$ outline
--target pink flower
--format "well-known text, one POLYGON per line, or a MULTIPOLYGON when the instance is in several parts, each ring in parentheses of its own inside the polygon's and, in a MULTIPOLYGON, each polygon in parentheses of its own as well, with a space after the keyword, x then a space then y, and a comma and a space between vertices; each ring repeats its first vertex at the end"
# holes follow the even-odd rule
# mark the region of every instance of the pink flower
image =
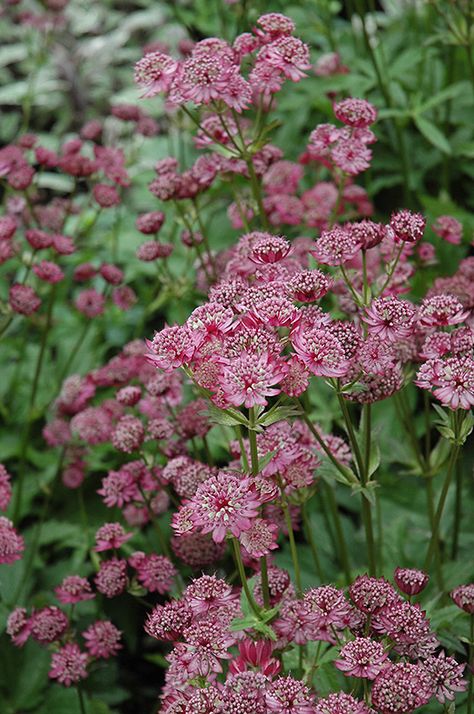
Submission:
POLYGON ((282 36, 290 36, 295 30, 295 24, 292 19, 282 14, 273 12, 262 15, 258 18, 255 33, 260 40, 261 41, 267 43, 282 36))
POLYGON ((392 296, 374 299, 366 310, 364 320, 368 327, 369 333, 390 341, 394 341, 411 336, 414 332, 415 308, 410 302, 402 300, 392 296))
POLYGON ((6 511, 10 501, 12 493, 11 485, 10 480, 10 475, 4 465, 0 463, 0 510, 6 511))
POLYGON ((200 578, 194 579, 190 585, 186 588, 183 594, 183 598, 192 611, 195 616, 201 616, 216 613, 221 609, 233 606, 238 598, 238 593, 225 580, 218 578, 214 575, 202 575, 200 578))
POLYGON ((134 535, 131 533, 126 533, 123 527, 118 523, 106 523, 98 529, 96 533, 96 544, 95 551, 100 552, 110 550, 118 549, 134 535))
POLYGON ((162 92, 166 92, 170 89, 173 78, 178 69, 178 63, 169 56, 161 52, 150 52, 135 64, 135 82, 145 90, 142 96, 144 98, 152 97, 162 92))
POLYGON ((412 212, 407 209, 403 209, 391 215, 390 226, 394 233, 397 240, 412 243, 419 241, 423 236, 426 223, 425 219, 421 214, 412 212))
POLYGON ((108 184, 96 184, 94 187, 92 192, 94 199, 101 208, 108 208, 120 205, 121 199, 116 187, 108 184))
POLYGON ((275 712, 279 714, 314 714, 314 699, 309 688, 304 683, 289 676, 285 677, 279 677, 272 681, 267 690, 265 696, 266 702, 269 712, 275 712))
POLYGON ((39 279, 51 284, 55 284, 59 282, 64 278, 64 274, 62 270, 54 263, 49 261, 44 260, 39 263, 33 266, 33 270, 39 279))
POLYGON ((278 548, 277 540, 278 538, 278 526, 264 519, 257 518, 253 522, 250 529, 241 534, 240 541, 242 545, 250 556, 255 558, 259 558, 269 554, 273 550, 278 548))
POLYGON ((393 586, 389 582, 383 578, 374 578, 367 575, 363 575, 357 577, 350 586, 349 591, 350 596, 356 607, 364 613, 372 615, 385 607, 399 601, 400 597, 393 586))
POLYGON ((236 537, 251 527, 253 519, 257 516, 260 503, 251 487, 251 480, 221 470, 217 475, 210 478, 198 487, 195 497, 191 500, 192 506, 191 514, 192 522, 199 528, 202 533, 212 533, 213 540, 218 543, 223 541, 229 531, 236 537))
POLYGON ((346 228, 338 226, 330 230, 322 232, 314 247, 310 252, 319 263, 334 266, 342 265, 355 256, 360 248, 360 239, 358 235, 346 228))
POLYGON ((75 300, 75 305, 78 310, 88 318, 93 318, 103 314, 105 305, 105 299, 103 295, 93 288, 81 291, 75 300))
POLYGON ((8 617, 6 625, 6 632, 11 638, 14 645, 18 647, 22 647, 28 639, 31 633, 31 628, 30 619, 28 618, 26 608, 18 607, 12 611, 8 617))
POLYGON ((127 585, 127 561, 122 559, 113 558, 109 560, 101 562, 99 571, 95 577, 95 583, 98 591, 107 597, 112 598, 121 594, 125 589, 127 585))
POLYGON ((124 467, 118 471, 110 471, 107 476, 102 479, 102 488, 96 492, 103 497, 105 504, 109 507, 117 506, 121 508, 126 504, 138 497, 138 491, 135 478, 131 472, 124 467))
POLYGON ((107 621, 96 621, 91 625, 82 633, 86 643, 86 648, 92 657, 107 659, 117 654, 122 647, 120 643, 121 633, 111 622, 107 621))
POLYGON ((347 676, 351 676, 363 678, 374 679, 383 670, 387 663, 388 655, 385 651, 383 645, 368 637, 359 637, 354 640, 347 643, 340 651, 340 659, 335 660, 334 665, 347 676))
POLYGON ((465 691, 469 683, 461 677, 466 666, 458 663, 453 657, 446 657, 444 651, 441 651, 437 657, 433 656, 428 657, 423 661, 422 666, 431 676, 432 684, 436 698, 442 704, 448 701, 454 700, 456 692, 465 691))
POLYGON ((191 609, 184 600, 171 600, 162 605, 155 606, 147 618, 145 625, 145 631, 152 637, 166 641, 175 641, 182 638, 183 633, 186 628, 190 626, 193 618, 193 613, 191 609))
POLYGON ((24 548, 24 539, 18 534, 11 521, 5 517, 0 517, 0 564, 11 564, 17 560, 21 559, 24 548))
POLYGON ((438 294, 424 299, 419 309, 418 318, 420 324, 424 327, 435 327, 459 324, 465 320, 469 315, 469 311, 465 309, 459 300, 451 294, 438 294))
POLYGON ((420 665, 402 662, 395 664, 391 664, 381 672, 375 680, 372 689, 372 704, 380 714, 406 714, 421 706, 425 705, 433 695, 433 688, 429 674, 420 665))
POLYGON ((310 59, 308 46, 299 39, 291 36, 281 36, 263 47, 258 54, 258 60, 262 60, 272 67, 283 73, 285 77, 292 81, 297 82, 305 76, 305 70, 311 69, 310 59))
POLYGON ((291 341, 297 355, 305 365, 310 372, 318 376, 333 377, 343 377, 347 372, 349 363, 345 357, 343 348, 339 340, 333 335, 329 329, 318 329, 320 328, 307 329, 301 326, 291 334, 291 341))
POLYGON ((165 556, 153 554, 147 555, 139 551, 133 554, 129 559, 130 565, 136 569, 138 581, 150 592, 156 592, 163 595, 169 592, 173 586, 174 580, 177 573, 176 569, 171 561, 165 556))
POLYGON ((281 668, 281 664, 278 659, 272 657, 273 645, 271 641, 267 640, 260 640, 254 641, 249 639, 245 639, 238 644, 239 655, 232 660, 229 665, 229 670, 234 674, 247 671, 249 665, 257 670, 267 677, 272 677, 277 674, 281 668))
POLYGON ((288 370, 283 360, 267 352, 256 354, 243 352, 238 356, 228 359, 223 362, 220 384, 226 403, 236 406, 243 405, 248 408, 258 405, 266 406, 267 402, 266 396, 273 396, 279 393, 280 389, 274 386, 284 378, 288 370))
POLYGON ((403 568, 397 567, 394 573, 394 579, 399 589, 404 593, 410 596, 418 594, 425 588, 429 580, 429 576, 421 570, 403 568))
POLYGON ((433 380, 434 389, 433 394, 445 405, 454 410, 459 408, 469 410, 474 404, 474 360, 468 356, 449 358, 444 362, 439 365, 437 372, 433 380))
POLYGON ((453 601, 458 607, 471 615, 474 615, 474 583, 457 586, 454 590, 451 591, 450 596, 453 601))
POLYGON ((148 360, 157 367, 166 371, 171 371, 189 362, 194 352, 195 347, 188 329, 186 326, 174 326, 165 328, 155 335, 152 342, 146 341, 150 354, 146 356, 148 360))
POLYGON ((299 302, 314 302, 322 298, 329 290, 332 283, 331 279, 322 272, 318 270, 304 270, 292 277, 288 286, 288 294, 295 300, 299 302))
POLYGON ((80 650, 79 646, 74 643, 68 643, 52 654, 51 664, 51 668, 49 672, 49 677, 68 687, 72 684, 76 684, 88 676, 86 668, 88 661, 88 655, 80 650))
POLYGON ((337 119, 349 126, 359 128, 366 128, 375 122, 377 117, 377 110, 368 101, 361 99, 351 97, 343 100, 334 105, 334 113, 337 119))
POLYGON ((17 313, 28 316, 37 311, 41 305, 41 300, 34 290, 30 286, 26 285, 15 284, 10 288, 9 295, 9 303, 12 310, 17 313))
POLYGON ((93 599, 95 596, 91 589, 91 586, 87 579, 76 575, 72 575, 64 578, 60 585, 55 588, 56 595, 60 603, 65 604, 76 604, 76 603, 93 599))
POLYGON ((432 227, 433 231, 444 240, 452 244, 456 245, 460 244, 462 240, 463 228, 462 224, 458 220, 451 216, 447 215, 443 215, 438 217, 432 227))
POLYGON ((247 235, 252 236, 252 243, 249 258, 255 263, 259 264, 276 263, 287 257, 291 249, 290 243, 282 236, 265 233, 255 232, 247 235))
POLYGON ((114 447, 120 451, 126 453, 131 453, 139 449, 144 440, 145 434, 144 426, 139 418, 129 414, 121 417, 116 425, 111 437, 111 441, 114 447))
POLYGON ((314 714, 373 714, 373 710, 368 707, 364 702, 357 700, 351 695, 344 692, 335 692, 330 694, 326 697, 318 700, 316 706, 314 714))
POLYGON ((48 644, 60 640, 63 635, 66 631, 68 627, 68 619, 64 613, 57 606, 49 606, 41 609, 33 613, 30 619, 30 624, 31 636, 38 642, 42 644, 48 644))

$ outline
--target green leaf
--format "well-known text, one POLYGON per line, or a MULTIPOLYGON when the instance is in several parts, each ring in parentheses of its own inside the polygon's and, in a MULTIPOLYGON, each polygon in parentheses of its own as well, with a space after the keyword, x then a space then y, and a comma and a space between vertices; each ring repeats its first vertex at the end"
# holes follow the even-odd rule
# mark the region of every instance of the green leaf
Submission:
POLYGON ((414 109, 415 114, 420 114, 425 112, 441 103, 442 103, 459 96, 470 89, 466 82, 459 82, 449 86, 437 93, 414 109))
POLYGON ((211 403, 208 406, 209 417, 212 422, 226 426, 248 426, 248 420, 239 410, 231 408, 225 409, 220 409, 211 403))
POLYGON ((437 127, 430 121, 419 115, 415 114, 413 118, 415 124, 419 130, 426 139, 430 143, 444 153, 448 154, 452 153, 451 147, 447 139, 437 127))
POLYGON ((257 424, 267 427, 268 426, 279 421, 286 420, 290 418, 295 417, 301 414, 301 410, 297 407, 291 406, 280 406, 272 408, 257 420, 257 424))

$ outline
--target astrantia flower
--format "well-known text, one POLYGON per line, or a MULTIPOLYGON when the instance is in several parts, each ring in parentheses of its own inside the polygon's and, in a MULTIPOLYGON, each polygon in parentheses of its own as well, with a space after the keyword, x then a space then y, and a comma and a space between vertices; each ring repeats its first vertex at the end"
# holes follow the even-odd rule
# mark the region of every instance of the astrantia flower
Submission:
POLYGON ((55 284, 59 282, 64 278, 64 274, 60 267, 54 263, 50 261, 43 260, 39 263, 33 266, 33 270, 37 277, 42 280, 51 284, 55 284))
POLYGON ((177 572, 172 562, 165 556, 153 554, 147 555, 141 552, 136 552, 129 558, 129 562, 136 570, 138 580, 147 590, 161 594, 167 594, 171 589, 177 572))
POLYGON ((302 360, 296 356, 292 356, 287 363, 288 370, 287 374, 280 384, 281 391, 291 397, 298 397, 305 392, 308 387, 309 383, 310 374, 302 360))
POLYGON ((95 577, 95 583, 98 591, 107 597, 112 598, 121 594, 125 589, 127 585, 127 561, 122 559, 113 558, 101 563, 99 571, 95 577))
POLYGON ((18 647, 22 647, 28 639, 31 633, 31 624, 25 608, 17 607, 9 614, 6 624, 6 632, 11 638, 13 644, 18 647))
POLYGON ((92 192, 94 199, 101 208, 108 208, 120 205, 121 199, 116 187, 108 184, 96 184, 94 187, 92 192))
POLYGON ((318 616, 311 609, 308 603, 299 599, 289 599, 282 603, 277 619, 273 623, 273 628, 284 645, 293 642, 299 645, 303 645, 310 640, 315 638, 315 633, 318 621, 318 616))
POLYGON ((443 215, 438 217, 432 227, 433 231, 444 240, 452 244, 457 245, 461 243, 463 230, 463 226, 458 220, 451 216, 447 215, 443 215))
POLYGON ((291 247, 287 239, 282 236, 256 232, 248 235, 253 237, 249 258, 255 263, 260 264, 275 263, 280 261, 289 254, 291 247))
POLYGON ((21 559, 24 548, 24 540, 17 532, 11 521, 5 517, 0 517, 0 564, 11 564, 17 560, 21 559))
POLYGON ((277 677, 269 686, 265 694, 266 701, 269 712, 275 712, 279 714, 314 714, 314 699, 309 688, 304 683, 289 676, 285 677, 277 677))
POLYGON ((206 615, 211 612, 215 612, 222 608, 230 607, 235 602, 238 595, 226 581, 213 575, 202 575, 201 577, 193 580, 183 593, 183 597, 186 603, 191 609, 195 616, 199 616, 206 615))
POLYGON ((241 534, 240 541, 248 554, 255 558, 259 558, 269 554, 271 550, 278 548, 277 540, 278 536, 278 526, 265 519, 258 518, 254 520, 250 529, 241 534))
POLYGON ((106 523, 97 530, 96 535, 96 545, 95 550, 98 552, 109 550, 117 549, 132 537, 132 533, 126 533, 124 529, 120 523, 106 523))
POLYGON ((229 531, 236 537, 251 527, 252 521, 257 515, 260 503, 251 487, 251 481, 247 478, 239 477, 231 473, 222 471, 199 486, 193 500, 192 521, 204 533, 212 533, 213 539, 217 542, 221 542, 229 531))
POLYGON ((165 220, 165 214, 160 211, 154 211, 139 215, 135 223, 138 230, 145 235, 149 235, 158 233, 162 226, 165 220))
POLYGON ((171 547, 173 552, 177 558, 194 569, 206 567, 219 561, 223 556, 226 549, 226 542, 216 543, 209 535, 198 533, 190 533, 190 534, 179 536, 173 536, 171 539, 171 547))
POLYGON ((238 644, 239 655, 230 662, 229 669, 232 673, 243 672, 248 670, 249 665, 266 676, 271 677, 278 673, 281 668, 281 664, 279 660, 271 657, 273 649, 273 643, 268 640, 260 640, 254 641, 250 639, 245 639, 238 644))
POLYGON ((287 36, 292 34, 295 30, 295 25, 292 19, 280 13, 268 13, 258 17, 257 24, 256 35, 262 40, 267 42, 275 39, 281 36, 287 36))
POLYGON ((345 263, 356 255, 360 248, 360 238, 348 229, 338 226, 330 230, 323 231, 310 252, 315 258, 320 263, 333 266, 338 266, 345 263))
POLYGON ((10 501, 12 493, 11 485, 10 480, 10 475, 4 465, 0 463, 0 510, 6 511, 10 501))
POLYGON ((161 52, 150 52, 135 64, 135 82, 145 90, 142 97, 152 97, 163 91, 167 92, 171 85, 174 76, 178 68, 178 63, 169 56, 161 52))
POLYGON ((41 300, 34 290, 30 286, 26 285, 15 284, 10 288, 9 295, 9 303, 12 310, 17 313, 28 316, 37 311, 41 305, 41 300))
POLYGON ((351 695, 344 692, 330 693, 327 697, 318 700, 313 714, 371 714, 374 712, 363 702, 356 699, 351 695))
POLYGON ((110 471, 107 476, 102 479, 102 488, 96 492, 103 497, 104 502, 108 507, 112 507, 116 506, 121 507, 138 497, 138 490, 136 480, 131 472, 124 467, 119 471, 110 471))
POLYGON ((97 621, 90 625, 82 634, 86 642, 85 646, 92 657, 107 659, 118 653, 122 646, 120 643, 121 633, 110 621, 105 620, 103 621, 97 621))
POLYGON ((298 82, 301 78, 305 76, 305 70, 310 68, 310 59, 308 46, 299 39, 291 36, 281 36, 267 45, 259 52, 258 59, 263 60, 271 66, 280 71, 291 81, 298 82))
POLYGON ((383 339, 394 341, 408 337, 413 335, 415 315, 415 308, 410 302, 391 296, 374 299, 366 310, 365 314, 363 318, 368 327, 369 333, 374 334, 383 339))
POLYGON ((65 632, 68 626, 68 620, 65 614, 57 606, 49 606, 41 609, 33 613, 30 619, 31 635, 36 641, 42 644, 47 644, 59 640, 65 632))
POLYGON ((152 364, 166 371, 171 371, 181 366, 189 361, 193 354, 195 347, 187 327, 183 326, 174 326, 165 328, 155 335, 152 342, 147 341, 147 345, 150 353, 147 357, 152 364))
POLYGON ((350 586, 349 593, 352 600, 358 609, 367 614, 372 614, 377 612, 384 607, 400 600, 400 598, 395 589, 388 581, 383 578, 374 578, 367 575, 363 575, 357 577, 350 586))
POLYGON ((77 309, 87 317, 89 318, 93 318, 103 314, 105 306, 105 299, 103 295, 93 288, 80 292, 74 302, 77 309))
POLYGON ((335 117, 348 126, 359 128, 366 128, 376 121, 377 116, 377 112, 374 106, 367 101, 363 99, 354 98, 350 97, 339 102, 333 106, 335 117))
POLYGON ((474 404, 474 360, 468 356, 448 358, 445 362, 439 364, 436 373, 433 377, 433 394, 445 405, 454 410, 459 408, 469 410, 474 404))
POLYGON ((391 215, 390 226, 394 233, 397 240, 412 243, 419 241, 423 236, 426 223, 425 219, 421 214, 412 212, 407 209, 403 209, 391 215))
POLYGON ((340 659, 335 660, 334 664, 339 670, 343 671, 346 676, 350 676, 373 679, 385 668, 388 657, 382 644, 368 637, 359 637, 354 640, 347 643, 341 650, 339 655, 340 659))
POLYGON ((364 250, 370 249, 380 244, 385 237, 387 232, 386 226, 369 220, 363 220, 359 222, 349 224, 349 228, 364 250))
POLYGON ((461 585, 451 591, 450 596, 453 601, 459 608, 472 615, 474 614, 474 582, 469 584, 461 585))
POLYGON ((463 322, 469 314, 458 299, 452 295, 446 294, 439 294, 424 299, 419 309, 418 318, 421 325, 425 327, 437 327, 457 324, 463 322))
POLYGON ((458 664, 454 658, 450 657, 446 657, 444 651, 441 651, 437 657, 433 656, 428 657, 423 661, 422 666, 430 675, 436 698, 441 703, 454 700, 456 692, 465 691, 469 683, 462 676, 465 668, 465 664, 458 664))
POLYGON ((190 672, 204 676, 208 676, 210 672, 222 672, 222 667, 219 660, 232 658, 227 649, 235 644, 235 636, 225 628, 225 620, 200 620, 192 624, 184 631, 183 636, 191 656, 189 664, 190 672))
POLYGON ((420 570, 396 567, 394 574, 394 580, 401 591, 410 596, 418 594, 425 588, 429 580, 429 576, 424 572, 420 570))
POLYGON ((90 584, 86 578, 75 575, 64 577, 60 585, 55 588, 55 591, 58 601, 63 604, 74 604, 92 599, 95 597, 90 584))
POLYGON ((331 286, 331 279, 319 270, 304 270, 292 277, 287 288, 289 297, 299 302, 313 302, 320 299, 327 293, 331 286))
POLYGON ((193 612, 187 603, 183 600, 170 600, 164 604, 155 606, 147 618, 145 625, 145 631, 152 637, 167 641, 174 641, 181 638, 184 630, 191 624, 193 617, 193 612))
POLYGON ((144 440, 145 432, 143 424, 139 418, 129 414, 121 417, 116 425, 114 430, 111 435, 111 441, 114 447, 120 451, 130 453, 139 449, 144 440))
POLYGON ((372 689, 372 705, 382 714, 406 714, 427 703, 433 694, 434 688, 429 675, 421 665, 401 662, 389 666, 375 679, 372 689))
POLYGON ((276 385, 283 379, 288 371, 284 361, 267 352, 260 354, 255 354, 244 352, 237 357, 227 360, 223 363, 220 384, 226 403, 236 406, 243 405, 248 408, 258 405, 264 406, 268 403, 265 397, 277 395, 281 391, 276 385))
POLYGON ((333 335, 329 329, 320 329, 316 328, 310 329, 299 328, 291 334, 291 339, 295 352, 311 373, 318 376, 333 377, 341 377, 346 374, 349 364, 345 357, 343 348, 339 340, 333 335))
POLYGON ((88 655, 80 650, 79 646, 74 643, 68 643, 52 654, 51 664, 51 668, 49 672, 49 677, 68 687, 72 684, 76 684, 88 676, 87 669, 88 655))
POLYGON ((372 155, 371 150, 362 142, 354 138, 349 138, 338 141, 335 146, 331 149, 330 156, 336 167, 350 176, 355 176, 369 168, 372 155))

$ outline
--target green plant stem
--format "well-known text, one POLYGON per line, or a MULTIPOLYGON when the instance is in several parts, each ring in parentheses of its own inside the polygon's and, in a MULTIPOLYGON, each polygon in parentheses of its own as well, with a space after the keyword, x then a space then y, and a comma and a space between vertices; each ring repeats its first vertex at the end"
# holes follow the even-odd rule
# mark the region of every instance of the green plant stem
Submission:
POLYGON ((29 405, 30 412, 34 409, 39 381, 43 364, 47 341, 52 322, 52 317, 56 292, 56 285, 52 285, 47 308, 46 321, 42 334, 39 354, 37 359, 29 405))
POLYGON ((325 579, 322 569, 318 551, 313 536, 311 524, 307 510, 307 504, 306 502, 302 504, 301 511, 305 536, 310 548, 312 555, 317 576, 322 584, 325 579))
POLYGON ((356 462, 359 477, 362 481, 364 470, 364 465, 361 452, 359 446, 355 433, 347 403, 341 393, 337 391, 337 397, 342 414, 349 439, 356 462))
POLYGON ((327 499, 331 514, 332 522, 334 526, 336 539, 338 545, 339 557, 345 577, 347 586, 351 581, 351 574, 348 551, 342 526, 335 494, 331 485, 327 483, 326 490, 327 499))
POLYGON ((288 533, 292 561, 295 574, 296 593, 299 598, 302 594, 302 587, 301 574, 297 550, 293 527, 291 517, 287 501, 282 491, 282 500, 281 504, 288 533))
POLYGON ((235 562, 238 570, 242 586, 250 606, 253 611, 258 618, 261 619, 261 611, 252 594, 249 587, 240 551, 240 544, 238 540, 234 535, 231 539, 232 541, 235 562))
POLYGON ((78 694, 79 706, 81 714, 86 714, 85 702, 83 693, 79 685, 76 688, 78 694))
MULTIPOLYGON (((254 477, 259 474, 259 462, 256 433, 254 429, 256 422, 255 408, 251 407, 249 410, 249 428, 248 432, 251 457, 251 472, 254 477)), ((268 576, 267 558, 264 556, 260 558, 260 567, 262 590, 262 595, 265 609, 270 609, 270 596, 268 576)))
MULTIPOLYGON (((433 533, 434 523, 434 512, 435 510, 434 505, 433 482, 431 477, 427 477, 425 480, 426 486, 427 508, 430 529, 433 533)), ((436 579, 440 592, 444 592, 444 582, 441 564, 440 550, 438 537, 436 538, 435 549, 435 569, 436 579)))
MULTIPOLYGON (((361 496, 362 502, 362 509, 367 546, 369 567, 369 575, 377 576, 377 553, 374 536, 372 519, 371 504, 366 495, 362 492, 361 496)), ((366 487, 370 477, 371 438, 371 404, 363 404, 363 410, 364 450, 364 467, 361 476, 361 483, 363 487, 366 487)))
POLYGON ((60 388, 65 378, 68 374, 71 367, 76 357, 82 343, 83 342, 92 323, 92 320, 88 320, 84 325, 65 362, 63 368, 60 373, 58 380, 58 388, 60 388))
POLYGON ((463 475, 460 461, 458 460, 456 464, 456 481, 455 504, 453 519, 453 536, 451 552, 451 556, 453 560, 457 560, 458 552, 460 527, 462 516, 462 491, 463 475))
POLYGON ((459 453, 460 447, 458 444, 453 444, 452 446, 446 475, 434 517, 431 537, 424 565, 424 570, 428 572, 439 535, 439 528, 447 496, 454 472, 457 458, 459 453))
POLYGON ((404 243, 402 242, 396 255, 391 267, 387 272, 387 277, 384 283, 376 296, 377 297, 381 296, 389 284, 391 279, 400 260, 404 247, 404 243))

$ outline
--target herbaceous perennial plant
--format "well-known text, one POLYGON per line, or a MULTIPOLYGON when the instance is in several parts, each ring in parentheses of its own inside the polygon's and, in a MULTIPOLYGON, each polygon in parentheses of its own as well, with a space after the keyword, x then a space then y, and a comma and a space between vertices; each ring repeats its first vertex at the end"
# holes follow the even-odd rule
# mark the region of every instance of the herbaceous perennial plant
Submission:
MULTIPOLYGON (((212 37, 190 45, 180 60, 154 47, 135 65, 135 79, 145 99, 164 94, 167 110, 187 121, 200 156, 185 170, 173 155, 158 161, 150 188, 150 212, 139 215, 135 226, 146 238, 137 251, 138 260, 156 264, 159 275, 170 280, 172 243, 158 240, 170 206, 181 229, 182 249, 195 256, 197 290, 206 297, 181 324, 166 325, 148 338, 131 340, 109 361, 83 375, 67 373, 75 352, 69 357, 42 436, 48 446, 58 450, 58 472, 66 488, 80 490, 91 464, 101 461, 107 472, 94 489, 110 517, 98 529, 87 557, 95 574, 78 567, 56 583, 54 602, 26 607, 15 602, 5 627, 15 647, 31 640, 51 651, 50 680, 77 689, 82 712, 87 710, 88 680, 105 660, 121 655, 123 635, 106 603, 123 595, 144 604, 145 633, 157 641, 166 670, 159 708, 160 714, 405 714, 427 706, 426 711, 452 711, 453 701, 472 713, 474 585, 459 581, 449 597, 471 625, 462 645, 442 637, 435 605, 447 608, 442 521, 451 505, 452 482, 458 479, 462 448, 472 430, 474 398, 474 258, 464 258, 452 276, 435 278, 425 294, 413 299, 415 277, 436 259, 423 214, 402 207, 385 222, 374 222, 372 202, 357 177, 370 168, 377 137, 377 108, 361 97, 334 98, 334 123, 319 124, 310 133, 297 163, 272 144, 272 111, 286 82, 302 82, 311 66, 308 46, 297 37, 292 19, 270 12, 232 43, 212 37), (385 456, 377 446, 379 402, 392 401, 412 457, 411 468, 427 491, 427 535, 415 569, 402 562, 388 578, 380 520, 380 468, 385 456), (229 222, 242 234, 231 247, 217 252, 203 216, 217 186, 227 198, 229 222), (346 492, 363 530, 364 554, 354 563, 335 495, 335 485, 346 492), (330 534, 341 577, 328 584, 320 544, 322 530, 330 534), (300 563, 303 542, 313 558, 309 583, 300 563), (423 421, 413 421, 412 396, 423 404, 423 421), (435 601, 422 600, 430 577, 436 588, 435 601), (320 498, 322 504, 315 519, 309 506, 320 498), (434 496, 432 479, 443 484, 434 496), (289 552, 286 568, 278 556, 289 552)), ((32 319, 46 301, 44 336, 50 325, 57 284, 65 279, 63 261, 89 233, 78 221, 75 237, 62 234, 75 206, 60 199, 44 206, 30 190, 36 172, 47 166, 71 177, 97 208, 92 221, 119 204, 130 183, 123 150, 99 143, 100 128, 89 124, 82 139, 70 140, 56 153, 36 145, 33 138, 1 150, 0 172, 14 193, 0 222, 1 262, 19 260, 19 237, 31 246, 29 264, 9 288, 7 328, 17 315, 32 319)), ((121 310, 130 308, 137 298, 117 264, 76 263, 71 282, 90 284, 74 296, 74 307, 90 321, 105 313, 111 299, 121 310)), ((25 544, 16 524, 24 495, 24 459, 10 518, 0 517, 0 563, 11 564, 24 556, 25 544)), ((462 241, 463 225, 447 214, 430 228, 453 247, 462 241)), ((153 120, 136 106, 115 107, 116 118, 141 123, 144 134, 153 135, 153 120)), ((5 512, 11 499, 10 472, 0 466, 0 506, 5 512)), ((322 74, 348 72, 334 55, 317 66, 322 74)), ((29 408, 34 410, 42 364, 40 359, 29 408)))

